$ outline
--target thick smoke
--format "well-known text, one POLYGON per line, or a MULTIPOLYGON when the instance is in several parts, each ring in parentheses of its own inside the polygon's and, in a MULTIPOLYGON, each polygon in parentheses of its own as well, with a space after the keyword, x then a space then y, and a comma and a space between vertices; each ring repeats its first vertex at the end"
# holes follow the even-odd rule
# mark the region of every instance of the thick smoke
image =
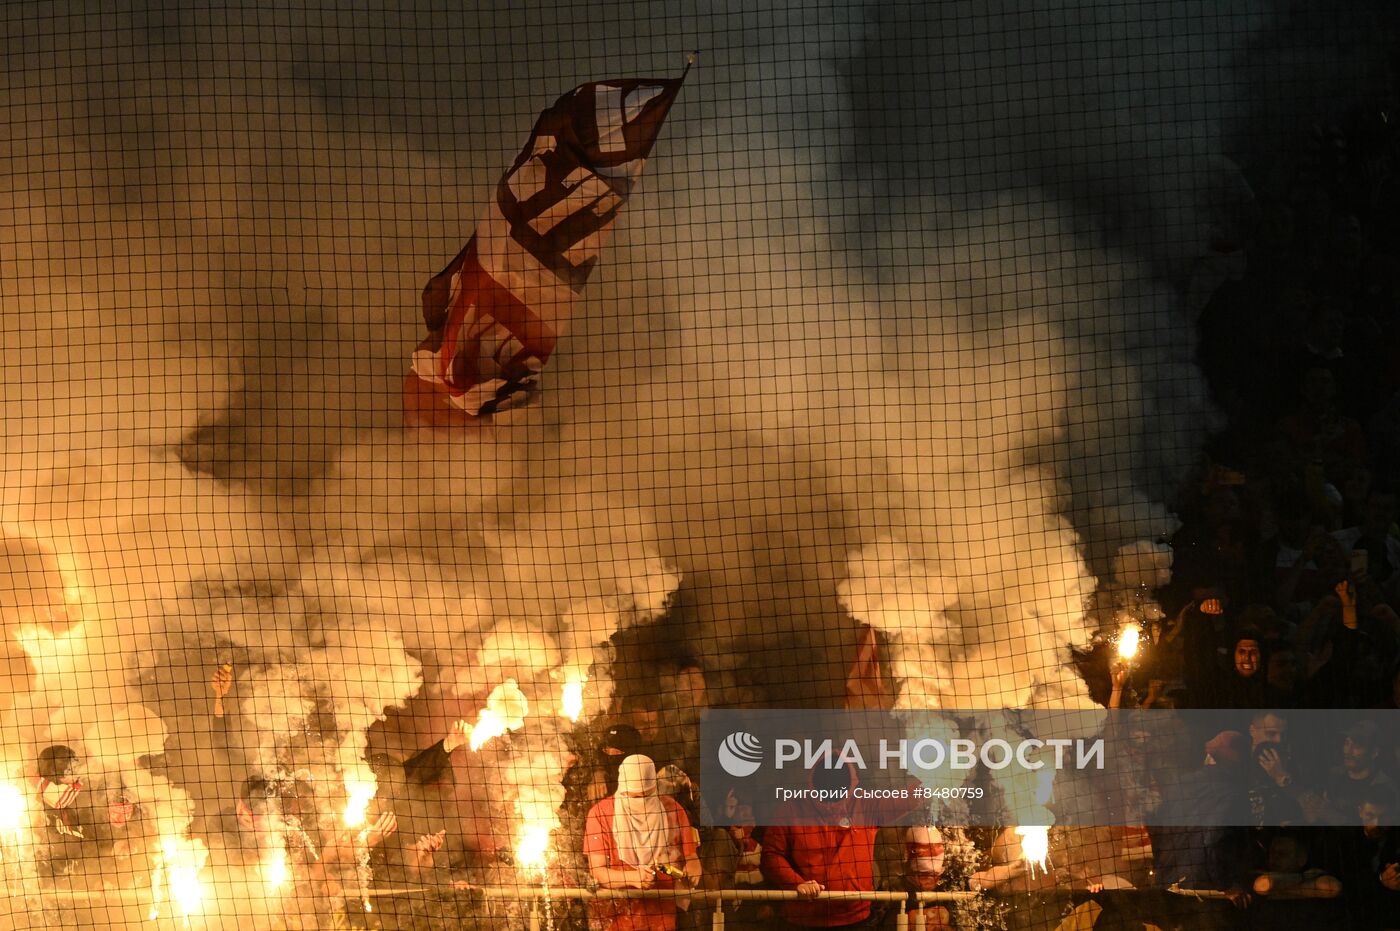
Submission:
MULTIPOLYGON (((45 741, 86 739, 74 722, 137 707, 128 750, 83 745, 96 767, 121 774, 171 837, 226 807, 246 776, 309 766, 319 801, 334 808, 367 773, 369 741, 414 702, 436 701, 470 719, 511 678, 533 709, 508 746, 482 756, 497 793, 524 824, 551 823, 563 737, 557 694, 570 675, 588 673, 585 715, 607 707, 611 636, 659 628, 671 654, 701 657, 716 701, 839 703, 860 623, 877 628, 906 707, 1081 705, 1088 699, 1068 660, 1100 624, 1093 596, 1114 604, 1159 576, 1175 488, 1211 421, 1185 304, 1195 259, 1216 233, 1242 234, 1249 207, 1239 168, 1289 113, 1326 112, 1335 85, 1313 80, 1301 44, 1376 33, 1365 14, 1302 36, 1294 8, 1144 8, 1103 1, 1043 16, 961 3, 677 11, 673 3, 632 4, 615 17, 590 4, 397 12, 391 23, 364 11, 118 7, 87 17, 23 3, 5 6, 0 247, 5 435, 0 520, 5 532, 6 768, 23 773, 45 741), (539 109, 578 81, 679 71, 690 48, 703 52, 534 406, 457 435, 404 431, 398 383, 419 333, 417 290, 460 246, 539 109), (211 724, 209 679, 222 662, 236 669, 227 725, 211 724)), ((1353 78, 1370 77, 1371 50, 1348 53, 1353 78)))

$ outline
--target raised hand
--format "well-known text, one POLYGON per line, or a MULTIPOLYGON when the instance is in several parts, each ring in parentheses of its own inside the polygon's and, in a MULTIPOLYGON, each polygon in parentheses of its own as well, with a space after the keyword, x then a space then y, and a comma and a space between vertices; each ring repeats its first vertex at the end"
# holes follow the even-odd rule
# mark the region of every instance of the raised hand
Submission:
POLYGON ((1277 750, 1273 748, 1268 748, 1261 751, 1258 757, 1259 765, 1279 787, 1287 787, 1291 782, 1291 778, 1284 760, 1277 750))
POLYGON ((1127 663, 1118 663, 1111 669, 1111 682, 1113 690, 1122 692, 1127 682, 1130 671, 1127 663))
POLYGON ((421 868, 432 867, 435 853, 443 846, 447 830, 443 829, 434 834, 425 834, 419 837, 413 847, 414 864, 421 868))
POLYGON ((1356 588, 1350 580, 1343 580, 1335 585, 1335 590, 1343 608, 1356 606, 1356 588))
POLYGON ((214 695, 214 716, 219 717, 224 717, 224 709, 223 700, 229 692, 234 680, 232 664, 226 663, 220 665, 211 678, 210 685, 214 695))
POLYGON ((459 719, 453 723, 443 741, 443 748, 446 753, 450 753, 468 742, 472 727, 466 720, 459 719))
POLYGON ((370 848, 375 847, 391 834, 397 830, 397 819, 393 811, 384 811, 375 820, 363 833, 365 845, 370 848))

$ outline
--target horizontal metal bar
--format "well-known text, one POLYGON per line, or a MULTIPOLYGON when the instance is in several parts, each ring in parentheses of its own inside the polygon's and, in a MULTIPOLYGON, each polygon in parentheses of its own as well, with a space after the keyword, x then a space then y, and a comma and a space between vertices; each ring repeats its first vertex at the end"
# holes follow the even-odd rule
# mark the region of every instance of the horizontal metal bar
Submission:
MULTIPOLYGON (((546 898, 587 900, 644 899, 687 899, 698 902, 773 901, 820 900, 831 901, 901 902, 910 899, 911 893, 893 891, 840 890, 820 892, 815 898, 801 896, 794 890, 754 889, 687 890, 677 889, 595 889, 521 884, 517 886, 470 886, 456 887, 433 884, 415 886, 371 889, 346 895, 348 899, 396 897, 436 893, 445 894, 454 892, 479 895, 488 899, 523 900, 546 898)), ((150 895, 146 889, 110 889, 106 890, 49 889, 38 891, 39 898, 92 901, 117 898, 132 901, 149 901, 150 895)), ((1001 894, 967 891, 931 891, 912 893, 916 900, 923 903, 959 903, 982 897, 1011 898, 1024 893, 1001 894)), ((1187 889, 1175 885, 1166 891, 1185 896, 1212 899, 1228 898, 1227 894, 1219 890, 1187 889)), ((1068 894, 1086 892, 1081 889, 1048 890, 1068 894)), ((1117 893, 1151 891, 1156 890, 1112 890, 1117 893)), ((286 894, 295 897, 294 890, 286 894)))

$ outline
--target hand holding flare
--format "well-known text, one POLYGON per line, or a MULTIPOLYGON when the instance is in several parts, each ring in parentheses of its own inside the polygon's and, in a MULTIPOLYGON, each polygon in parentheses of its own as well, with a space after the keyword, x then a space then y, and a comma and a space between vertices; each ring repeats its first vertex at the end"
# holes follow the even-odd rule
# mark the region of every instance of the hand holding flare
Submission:
POLYGON ((442 743, 444 752, 449 754, 468 742, 473 728, 468 721, 460 719, 452 724, 442 743))

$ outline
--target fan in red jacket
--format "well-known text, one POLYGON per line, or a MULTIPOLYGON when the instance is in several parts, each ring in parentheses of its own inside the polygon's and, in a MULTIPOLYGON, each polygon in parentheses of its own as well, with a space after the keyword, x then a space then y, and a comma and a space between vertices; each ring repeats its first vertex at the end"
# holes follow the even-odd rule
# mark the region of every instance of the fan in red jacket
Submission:
POLYGON ((853 768, 819 769, 809 774, 809 788, 839 793, 845 788, 844 797, 831 802, 803 798, 783 805, 775 818, 784 823, 767 828, 762 837, 761 869, 768 882, 816 901, 785 902, 783 916, 789 925, 799 928, 860 928, 871 921, 871 903, 863 900, 814 900, 824 891, 874 891, 874 849, 879 826, 899 820, 919 807, 913 784, 900 797, 880 799, 859 798, 853 795, 859 781, 853 768))
MULTIPOLYGON (((644 755, 629 755, 620 765, 616 792, 593 806, 587 817, 584 846, 592 878, 602 889, 670 889, 695 887, 701 874, 696 835, 682 806, 670 797, 658 793, 654 762, 644 755)), ((590 903, 590 927, 609 931, 675 931, 677 898, 651 898, 647 899, 600 899, 590 903)))

